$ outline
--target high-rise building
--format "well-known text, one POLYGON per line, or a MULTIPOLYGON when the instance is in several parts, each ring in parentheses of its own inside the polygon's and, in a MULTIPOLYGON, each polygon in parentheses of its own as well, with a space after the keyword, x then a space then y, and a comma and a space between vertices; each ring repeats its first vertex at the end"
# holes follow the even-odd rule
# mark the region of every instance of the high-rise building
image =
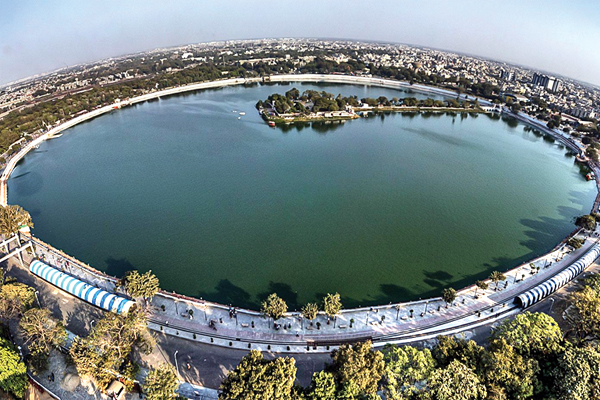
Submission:
POLYGON ((555 92, 562 90, 562 82, 558 79, 554 77, 550 77, 542 74, 534 73, 532 81, 533 86, 542 86, 545 90, 555 92))
POLYGON ((501 79, 508 81, 512 81, 515 79, 515 75, 513 71, 509 71, 503 70, 501 72, 501 79))

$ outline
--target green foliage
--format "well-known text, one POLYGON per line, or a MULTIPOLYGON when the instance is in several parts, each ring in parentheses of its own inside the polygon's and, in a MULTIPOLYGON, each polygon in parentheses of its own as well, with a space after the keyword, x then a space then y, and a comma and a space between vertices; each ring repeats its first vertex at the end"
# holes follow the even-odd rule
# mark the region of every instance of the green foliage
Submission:
POLYGON ((445 303, 448 305, 453 303, 456 299, 456 293, 455 289, 451 288, 450 288, 443 289, 441 298, 445 301, 445 303))
POLYGON ((377 385, 383 374, 384 370, 384 366, 383 354, 378 351, 373 351, 371 342, 367 341, 352 345, 344 344, 338 349, 333 351, 331 355, 333 361, 327 370, 332 373, 339 385, 343 386, 351 382, 359 388, 361 393, 369 394, 377 392, 377 385))
POLYGON ((553 370, 552 375, 554 378, 554 394, 561 399, 596 399, 600 398, 600 354, 595 347, 586 347, 582 348, 568 348, 559 358, 557 367, 553 370))
POLYGON ((339 293, 331 294, 328 293, 323 300, 323 309, 327 316, 331 317, 335 317, 339 313, 342 308, 342 305, 339 293))
POLYGON ((308 399, 313 400, 336 400, 336 385, 334 377, 331 373, 322 371, 313 373, 311 384, 308 395, 308 399))
POLYGON ((584 216, 577 217, 575 223, 578 226, 587 230, 595 230, 596 228, 596 218, 593 217, 595 216, 589 215, 582 215, 584 216))
POLYGON ((429 392, 433 400, 470 400, 485 399, 487 394, 486 387, 481 383, 479 378, 470 368, 455 359, 446 368, 434 370, 430 378, 428 384, 429 392))
POLYGON ((439 366, 444 367, 449 365, 452 361, 456 360, 474 370, 478 369, 481 358, 485 352, 484 348, 478 345, 473 341, 456 338, 452 336, 437 336, 438 343, 432 351, 432 355, 439 366))
POLYGON ((26 373, 26 368, 14 346, 6 339, 0 338, 0 389, 12 394, 19 399, 24 398, 28 385, 28 379, 26 373))
POLYGON ((302 314, 305 318, 309 320, 313 320, 317 316, 319 309, 317 304, 315 303, 307 303, 302 309, 302 314))
POLYGON ((261 305, 261 312, 274 320, 277 320, 283 316, 287 311, 287 305, 285 301, 279 297, 278 297, 276 293, 271 293, 268 297, 261 305))
POLYGON ((600 339, 600 275, 594 274, 584 280, 584 285, 578 290, 570 295, 569 299, 571 306, 565 314, 575 336, 574 339, 578 343, 584 341, 588 338, 600 339))
POLYGON ((436 364, 429 350, 427 349, 419 350, 410 346, 399 346, 387 345, 383 351, 385 364, 384 379, 384 391, 388 399, 397 400, 408 398, 417 394, 435 368, 436 364))
POLYGON ((293 385, 296 377, 296 371, 295 360, 292 358, 277 358, 271 361, 265 360, 260 352, 252 349, 249 354, 242 359, 237 367, 230 372, 221 385, 221 393, 219 397, 220 400, 240 400, 245 399, 268 400, 286 400, 291 397, 293 385))
POLYGON ((35 290, 31 287, 21 283, 15 282, 3 284, 0 290, 0 319, 9 320, 16 317, 17 315, 22 313, 33 306, 35 299, 35 290))
POLYGON ((495 284, 495 289, 497 289, 498 285, 498 284, 500 281, 504 281, 506 278, 506 276, 502 273, 498 271, 493 271, 490 275, 489 279, 493 281, 495 284))
POLYGON ((553 318, 543 313, 534 313, 526 312, 516 316, 514 320, 507 320, 501 323, 494 331, 492 335, 492 339, 503 339, 514 348, 517 353, 526 357, 543 357, 560 353, 564 350, 564 341, 559 326, 553 318))
POLYGON ((39 371, 46 369, 47 359, 51 349, 57 349, 65 343, 67 339, 67 332, 62 323, 51 316, 50 310, 46 309, 33 308, 25 312, 19 323, 19 327, 29 348, 30 356, 33 362, 32 366, 39 371))
POLYGON ((141 297, 145 299, 151 299, 159 290, 159 279, 153 274, 151 270, 145 273, 140 275, 138 271, 134 270, 127 273, 123 279, 126 290, 133 297, 141 297))
POLYGON ((98 321, 87 338, 77 338, 71 347, 69 353, 77 369, 79 375, 94 378, 101 388, 106 388, 111 381, 115 372, 123 372, 119 369, 131 355, 134 350, 140 350, 148 355, 151 351, 154 344, 146 329, 146 317, 141 311, 135 310, 125 315, 119 315, 111 313, 107 313, 104 318, 98 321))
POLYGON ((0 235, 9 236, 18 233, 21 226, 27 226, 33 229, 33 223, 30 214, 18 205, 8 205, 6 206, 0 206, 0 235))
POLYGON ((531 398, 534 393, 534 389, 538 383, 537 375, 539 371, 539 365, 537 361, 533 359, 526 358, 516 353, 513 347, 508 344, 504 339, 499 339, 491 342, 488 351, 482 355, 481 370, 488 387, 495 388, 494 390, 506 398, 517 399, 531 398))
POLYGON ((151 369, 147 376, 143 385, 143 389, 147 396, 147 400, 162 400, 175 399, 178 397, 175 392, 179 383, 177 374, 174 367, 169 364, 163 364, 156 369, 151 369))
POLYGON ((572 237, 568 239, 566 243, 575 249, 580 249, 585 242, 585 240, 584 239, 580 239, 573 237, 572 237))

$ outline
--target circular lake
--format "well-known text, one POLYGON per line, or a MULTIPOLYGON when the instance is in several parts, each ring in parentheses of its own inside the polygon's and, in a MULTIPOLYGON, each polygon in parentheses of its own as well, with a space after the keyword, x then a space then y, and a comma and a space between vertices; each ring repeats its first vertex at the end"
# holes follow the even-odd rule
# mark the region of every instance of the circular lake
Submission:
POLYGON ((591 210, 596 190, 563 147, 516 122, 486 115, 379 115, 339 124, 315 124, 301 127, 269 128, 260 118, 253 105, 260 99, 296 87, 300 90, 313 89, 361 97, 428 96, 367 86, 300 84, 224 88, 163 99, 120 110, 67 130, 61 138, 45 142, 18 165, 9 182, 9 203, 21 205, 33 215, 35 235, 100 270, 118 276, 131 269, 152 270, 160 279, 162 288, 237 306, 257 307, 264 295, 276 291, 293 309, 307 301, 318 300, 327 292, 340 292, 346 306, 368 305, 436 296, 446 287, 460 288, 488 276, 492 270, 505 270, 551 249, 574 229, 573 218, 591 210), (247 112, 239 120, 236 112, 247 112))

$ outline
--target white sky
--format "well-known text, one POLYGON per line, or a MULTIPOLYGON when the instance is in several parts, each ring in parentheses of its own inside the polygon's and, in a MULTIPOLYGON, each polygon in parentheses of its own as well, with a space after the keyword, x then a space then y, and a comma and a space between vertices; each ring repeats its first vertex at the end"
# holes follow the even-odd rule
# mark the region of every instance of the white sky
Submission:
POLYGON ((77 1, 71 0, 53 1, 3 0, 0 6, 0 84, 70 65, 156 48, 217 40, 274 37, 323 37, 389 41, 426 46, 472 54, 524 65, 600 85, 600 4, 593 0, 553 1, 427 1, 315 1, 311 0, 269 2, 180 0, 176 1, 130 0, 77 1))

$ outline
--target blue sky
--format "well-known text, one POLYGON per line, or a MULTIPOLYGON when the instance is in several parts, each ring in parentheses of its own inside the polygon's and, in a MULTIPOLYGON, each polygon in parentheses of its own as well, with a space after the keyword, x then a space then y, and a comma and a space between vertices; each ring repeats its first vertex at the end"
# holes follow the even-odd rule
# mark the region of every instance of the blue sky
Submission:
POLYGON ((172 2, 147 0, 59 1, 2 0, 0 7, 0 84, 69 65, 156 48, 216 40, 273 37, 329 37, 389 41, 433 47, 472 54, 525 65, 600 85, 600 4, 594 0, 551 1, 427 1, 314 1, 310 0, 269 2, 177 0, 172 2))

